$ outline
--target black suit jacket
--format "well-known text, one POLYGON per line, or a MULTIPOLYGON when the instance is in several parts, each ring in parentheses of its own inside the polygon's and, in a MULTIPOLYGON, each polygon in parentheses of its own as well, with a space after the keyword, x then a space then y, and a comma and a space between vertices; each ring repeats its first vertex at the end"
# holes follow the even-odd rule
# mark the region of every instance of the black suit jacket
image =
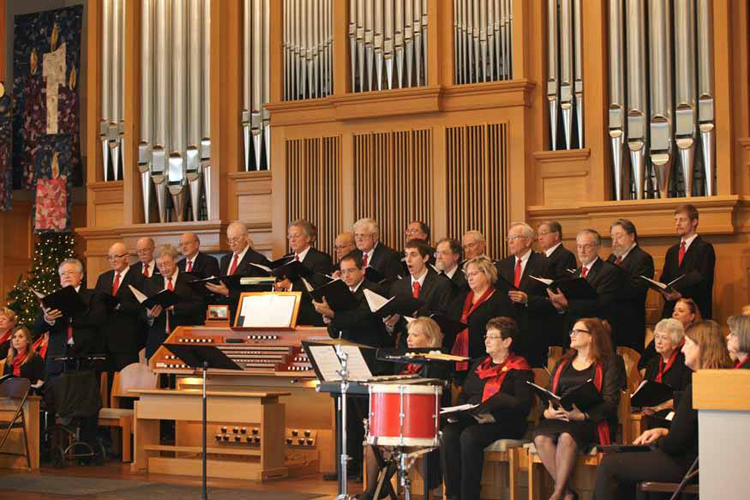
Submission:
POLYGON ((569 269, 576 269, 577 265, 575 255, 561 244, 553 252, 548 258, 550 262, 549 267, 550 279, 556 279, 567 276, 570 276, 569 269))
MULTIPOLYGON (((201 297, 195 293, 188 283, 194 280, 194 276, 187 273, 178 272, 174 287, 174 293, 181 299, 174 307, 174 311, 164 311, 154 319, 149 328, 146 350, 146 357, 150 358, 172 331, 179 326, 202 325, 204 320, 203 314, 204 306, 201 297), (167 314, 169 314, 169 332, 166 331, 167 321, 167 314)), ((145 287, 147 296, 152 296, 164 289, 164 277, 156 276, 146 281, 145 287)), ((143 307, 143 317, 146 318, 146 311, 143 307)))
MULTIPOLYGON (((489 299, 476 308, 473 313, 469 315, 467 319, 469 338, 469 356, 472 360, 486 356, 484 341, 484 337, 486 333, 486 324, 491 319, 500 316, 506 316, 518 320, 516 310, 506 295, 496 290, 489 299)), ((462 317, 464 305, 470 290, 461 294, 453 300, 448 310, 449 316, 460 321, 462 317)), ((456 338, 445 335, 443 345, 450 353, 456 338)))
MULTIPOLYGON (((623 278, 623 285, 618 302, 618 306, 616 311, 619 328, 615 333, 614 341, 616 345, 630 347, 640 353, 644 350, 646 319, 645 305, 648 289, 645 281, 640 276, 654 278, 654 262, 652 256, 636 245, 621 262, 620 268, 629 274, 623 278)), ((616 256, 610 255, 606 262, 615 264, 616 256)))
MULTIPOLYGON (((449 306, 453 293, 453 286, 447 278, 438 274, 429 266, 418 298, 424 304, 419 311, 419 315, 428 315, 434 313, 444 314, 449 306)), ((395 282, 391 287, 390 296, 404 295, 413 296, 411 274, 395 282)))
MULTIPOLYGON (((711 243, 705 241, 699 234, 686 251, 682 265, 679 265, 679 244, 670 247, 667 252, 660 281, 664 283, 668 283, 682 275, 687 274, 694 270, 700 274, 702 280, 693 286, 680 290, 683 297, 693 299, 697 304, 703 319, 712 319, 712 291, 714 279, 714 271, 716 259, 714 249, 711 243)), ((665 302, 662 314, 663 319, 671 316, 676 302, 665 302)))
MULTIPOLYGON (((192 269, 190 273, 197 278, 201 279, 220 275, 219 261, 212 256, 199 252, 198 252, 193 263, 192 269)), ((177 263, 177 266, 180 272, 186 272, 186 260, 188 259, 184 258, 177 263)))
POLYGON ((462 293, 468 289, 468 282, 465 274, 462 268, 462 263, 459 263, 458 267, 451 278, 454 288, 454 297, 462 293))
POLYGON ((388 281, 389 285, 397 280, 399 276, 404 274, 399 253, 379 242, 375 248, 371 259, 367 264, 385 276, 386 281, 388 281))
MULTIPOLYGON (((556 312, 549 299, 546 285, 530 277, 548 277, 550 261, 543 255, 532 251, 525 267, 518 288, 529 296, 527 305, 513 303, 518 321, 520 337, 515 339, 512 348, 515 353, 526 358, 532 367, 546 366, 547 353, 550 342, 550 322, 555 319, 556 312)), ((510 256, 497 263, 498 273, 510 283, 514 283, 516 256, 510 256)), ((506 293, 505 288, 501 286, 498 293, 506 293)))
POLYGON ((353 342, 376 347, 389 347, 394 344, 387 332, 381 317, 372 313, 368 305, 363 291, 367 289, 381 295, 385 295, 384 290, 375 283, 364 280, 353 296, 357 302, 357 307, 351 310, 336 312, 328 327, 329 335, 333 338, 340 338, 353 342))
POLYGON ((53 325, 46 324, 41 310, 38 314, 34 329, 37 336, 49 331, 49 342, 46 357, 46 365, 45 369, 47 377, 61 373, 64 367, 64 362, 52 359, 56 356, 87 356, 105 353, 105 342, 101 331, 101 327, 107 319, 107 310, 104 296, 99 292, 81 287, 78 292, 87 309, 69 318, 64 316, 57 319, 53 325), (67 350, 68 330, 69 325, 73 327, 73 336, 74 344, 70 352, 67 350))
MULTIPOLYGON (((311 247, 301 262, 310 272, 309 276, 306 278, 313 286, 318 287, 323 285, 331 281, 325 277, 333 272, 333 266, 331 257, 327 254, 311 247)), ((321 315, 316 312, 312 304, 312 299, 300 278, 292 282, 294 291, 301 291, 302 294, 297 324, 319 326, 324 326, 321 315)), ((287 255, 290 258, 294 258, 294 253, 287 255)))
MULTIPOLYGON (((567 325, 570 330, 578 319, 586 317, 596 317, 608 321, 615 337, 620 326, 617 321, 618 317, 616 313, 619 298, 622 288, 622 283, 625 276, 623 271, 599 258, 588 272, 586 279, 596 291, 599 296, 595 299, 568 299, 567 318, 567 325)), ((574 277, 580 277, 581 269, 575 271, 574 277)))
MULTIPOLYGON (((114 353, 138 353, 145 338, 146 326, 142 319, 142 308, 129 287, 130 285, 144 293, 145 278, 131 267, 121 281, 115 297, 118 301, 116 308, 110 314, 107 321, 102 327, 102 332, 104 336, 107 351, 114 353)), ((107 295, 111 293, 115 273, 113 269, 100 274, 95 287, 96 291, 107 295)))
MULTIPOLYGON (((137 262, 131 266, 131 271, 134 271, 142 275, 143 270, 143 266, 142 262, 139 261, 137 262)), ((154 265, 153 272, 154 273, 149 276, 149 278, 153 276, 154 275, 159 275, 160 273, 158 266, 154 265)))
MULTIPOLYGON (((268 275, 262 270, 250 264, 254 263, 266 266, 270 266, 270 261, 263 255, 255 251, 249 247, 244 256, 239 262, 237 267, 235 273, 244 276, 248 276, 259 277, 268 275)), ((233 325, 235 319, 236 311, 240 296, 243 291, 252 291, 254 287, 241 287, 237 288, 230 288, 228 297, 222 297, 213 302, 216 303, 228 304, 230 308, 230 314, 233 325)), ((223 277, 228 274, 234 254, 230 252, 222 257, 220 261, 220 273, 223 277)))

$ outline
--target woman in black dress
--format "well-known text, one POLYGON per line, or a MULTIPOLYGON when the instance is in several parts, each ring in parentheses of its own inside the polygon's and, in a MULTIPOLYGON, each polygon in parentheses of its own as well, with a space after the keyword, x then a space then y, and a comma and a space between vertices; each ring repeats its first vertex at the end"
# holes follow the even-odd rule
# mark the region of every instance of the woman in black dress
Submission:
POLYGON ((570 412, 563 408, 555 409, 551 403, 544 412, 543 419, 534 431, 534 445, 545 467, 555 481, 555 488, 550 500, 569 500, 577 498, 577 494, 568 487, 579 452, 585 452, 593 443, 609 444, 617 424, 617 411, 620 395, 620 377, 619 366, 612 345, 609 325, 598 318, 582 318, 576 322, 570 333, 571 341, 570 348, 553 369, 548 390, 560 396, 564 396, 591 379, 604 400, 584 413, 574 406, 570 412))
MULTIPOLYGON (((680 321, 685 331, 692 325, 702 320, 700 311, 694 300, 689 298, 681 298, 676 303, 672 314, 672 318, 680 321)), ((655 349, 655 343, 653 339, 645 349, 638 363, 638 368, 641 374, 645 376, 645 369, 650 361, 654 358, 658 356, 655 349)))
POLYGON ((486 326, 485 348, 488 355, 474 363, 465 380, 463 391, 459 394, 458 404, 482 404, 477 409, 462 415, 443 428, 442 445, 443 468, 446 485, 446 497, 464 500, 478 500, 480 496, 484 448, 498 439, 521 439, 526 431, 528 414, 533 400, 533 394, 527 382, 533 381, 533 371, 524 358, 513 354, 512 345, 518 333, 516 322, 506 316, 490 319, 486 326))
MULTIPOLYGON (((678 320, 670 318, 661 320, 655 327, 654 332, 655 349, 658 356, 651 359, 646 368, 645 379, 669 385, 675 392, 683 392, 692 381, 692 370, 684 364, 684 355, 680 352, 684 341, 684 332, 682 324, 678 320)), ((647 417, 646 422, 648 428, 667 416, 674 407, 674 399, 671 398, 654 406, 641 408, 643 413, 647 417)))
POLYGON ((3 374, 15 377, 28 378, 33 385, 44 378, 44 359, 31 349, 31 335, 28 329, 24 327, 20 327, 15 330, 11 338, 11 344, 5 359, 3 374))
MULTIPOLYGON (((616 453, 605 456, 597 470, 594 500, 621 500, 635 498, 636 493, 635 488, 637 483, 644 481, 667 482, 680 482, 698 454, 698 412, 692 406, 692 384, 685 391, 676 409, 670 428, 655 428, 646 431, 633 442, 637 445, 652 445, 652 451, 616 453)), ((693 370, 730 368, 732 363, 727 350, 725 340, 717 323, 707 320, 696 324, 688 329, 682 350, 686 365, 693 370)))
POLYGON ((727 337, 727 343, 728 351, 735 361, 734 368, 746 369, 750 369, 750 316, 741 315, 743 316, 733 316, 728 319, 728 324, 730 331, 727 337))

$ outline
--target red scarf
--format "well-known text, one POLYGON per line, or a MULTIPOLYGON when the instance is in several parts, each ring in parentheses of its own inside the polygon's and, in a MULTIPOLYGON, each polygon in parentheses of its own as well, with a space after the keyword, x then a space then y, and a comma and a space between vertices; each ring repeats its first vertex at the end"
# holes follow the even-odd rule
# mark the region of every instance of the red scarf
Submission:
POLYGON ((410 375, 417 374, 421 371, 422 365, 413 363, 409 363, 400 373, 400 375, 410 375))
POLYGON ((654 380, 661 383, 665 374, 671 369, 675 361, 681 350, 681 346, 678 346, 675 350, 670 357, 669 361, 668 361, 665 366, 664 362, 663 357, 660 357, 659 362, 659 370, 657 375, 654 380))
POLYGON ((33 350, 43 358, 46 358, 46 355, 49 342, 49 334, 50 333, 46 332, 35 341, 32 347, 33 350))
MULTIPOLYGON (((478 307, 489 299, 495 291, 495 287, 491 287, 482 294, 477 302, 472 304, 474 296, 474 291, 469 291, 466 298, 462 313, 461 322, 468 325, 468 318, 478 307)), ((452 349, 452 355, 469 357, 469 331, 468 327, 460 332, 457 336, 452 349)), ((468 368, 468 362, 456 362, 456 371, 466 371, 468 368)))
POLYGON ((750 355, 747 355, 744 361, 740 362, 740 359, 736 360, 734 367, 736 369, 745 368, 749 363, 750 365, 750 355))
POLYGON ((13 377, 21 377, 21 366, 26 359, 28 355, 28 349, 23 353, 17 353, 14 357, 12 361, 13 377))
POLYGON ((7 329, 4 334, 0 337, 0 344, 3 343, 4 343, 10 340, 12 333, 12 328, 8 329, 7 329))
MULTIPOLYGON (((611 444, 610 429, 606 419, 601 421, 597 424, 597 428, 599 437, 599 443, 603 445, 607 445, 611 444)), ((603 380, 603 372, 601 363, 597 363, 595 369, 594 384, 597 390, 601 393, 603 380)), ((559 365, 553 379, 552 392, 557 394, 557 389, 560 376, 564 367, 568 364, 569 360, 563 360, 559 365)))
POLYGON ((482 396, 482 403, 499 392, 506 376, 512 370, 525 370, 530 371, 531 369, 524 357, 510 354, 506 361, 498 365, 493 365, 491 357, 487 356, 477 367, 475 372, 480 379, 488 379, 485 384, 482 396))

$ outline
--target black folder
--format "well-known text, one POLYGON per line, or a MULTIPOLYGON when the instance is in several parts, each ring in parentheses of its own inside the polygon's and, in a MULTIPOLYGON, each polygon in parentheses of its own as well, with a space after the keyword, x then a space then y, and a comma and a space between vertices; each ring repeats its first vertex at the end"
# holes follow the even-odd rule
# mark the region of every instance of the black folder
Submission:
POLYGON ((365 278, 368 280, 378 284, 382 282, 386 279, 385 275, 381 273, 372 267, 368 266, 365 270, 365 278))
POLYGON ((291 281, 294 281, 301 277, 306 277, 310 275, 311 271, 299 261, 291 257, 288 256, 272 262, 270 266, 264 266, 253 263, 251 265, 271 276, 281 279, 287 278, 291 281))
POLYGON ((192 368, 202 368, 205 362, 209 363, 207 368, 237 370, 243 369, 233 361, 215 345, 197 344, 179 344, 165 343, 164 346, 171 352, 192 368))
POLYGON ((648 452, 654 449, 649 445, 634 445, 612 444, 609 445, 596 445, 597 450, 601 453, 609 454, 614 453, 642 452, 648 452))
POLYGON ((353 310, 358 306, 355 300, 354 295, 344 281, 340 279, 336 279, 322 286, 308 292, 316 302, 323 302, 323 297, 334 312, 353 310))
POLYGON ((422 307, 423 302, 408 295, 399 295, 391 298, 388 302, 378 309, 372 312, 377 315, 385 318, 394 314, 397 314, 403 316, 411 316, 422 307))
POLYGON ((174 292, 167 289, 165 289, 160 292, 152 296, 145 300, 142 304, 149 309, 153 308, 155 305, 159 305, 165 309, 170 307, 175 304, 179 303, 180 299, 174 292))
POLYGON ((498 274, 498 279, 495 285, 496 289, 497 289, 506 293, 510 291, 517 291, 520 289, 514 285, 514 284, 499 273, 498 274))
POLYGON ((38 297, 43 306, 48 309, 54 310, 58 310, 66 316, 70 317, 78 313, 85 311, 86 307, 78 292, 71 284, 67 286, 43 297, 38 297))
POLYGON ((673 398, 674 389, 670 386, 666 384, 649 380, 645 380, 631 396, 631 407, 637 408, 650 407, 656 406, 673 398))
POLYGON ((554 281, 549 287, 550 288, 556 289, 563 293, 567 299, 578 300, 588 300, 595 299, 599 296, 596 291, 586 279, 582 278, 568 278, 554 281))
POLYGON ((682 275, 668 283, 664 283, 650 279, 644 276, 639 277, 644 280, 648 287, 658 292, 671 293, 675 291, 683 291, 697 284, 702 280, 702 276, 696 271, 694 270, 690 272, 682 275))
POLYGON ((577 406, 580 411, 584 412, 593 407, 601 403, 603 400, 600 394, 591 380, 575 388, 563 397, 557 395, 546 389, 527 381, 539 398, 546 402, 552 402, 553 407, 557 407, 561 406, 568 411, 573 410, 573 405, 577 406))
POLYGON ((235 275, 215 276, 194 280, 187 283, 195 292, 202 294, 210 293, 210 292, 205 285, 210 283, 216 285, 223 283, 230 289, 235 289, 240 287, 240 281, 244 276, 241 274, 233 274, 235 275))

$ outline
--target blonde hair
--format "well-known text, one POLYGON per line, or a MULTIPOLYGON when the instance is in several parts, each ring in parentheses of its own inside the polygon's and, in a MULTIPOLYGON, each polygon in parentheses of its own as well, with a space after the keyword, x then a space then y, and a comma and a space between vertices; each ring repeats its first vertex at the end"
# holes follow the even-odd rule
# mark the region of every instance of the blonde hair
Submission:
POLYGON ((443 334, 437 322, 431 318, 427 317, 419 317, 408 323, 407 330, 409 332, 418 327, 424 335, 429 339, 429 347, 440 347, 442 343, 443 334))
POLYGON ((15 329, 11 337, 10 346, 8 350, 8 354, 6 360, 6 367, 11 365, 14 359, 17 354, 15 347, 13 347, 12 338, 19 332, 23 333, 27 341, 27 354, 26 358, 22 363, 23 366, 25 364, 36 355, 32 348, 32 336, 30 331, 25 327, 22 326, 15 329))
POLYGON ((465 262, 463 266, 463 271, 467 271, 471 265, 477 266, 475 267, 486 276, 493 286, 497 281, 498 277, 497 269, 493 262, 487 257, 482 255, 471 259, 465 262))
POLYGON ((7 319, 15 324, 17 320, 17 314, 13 310, 8 307, 4 307, 1 311, 0 309, 0 315, 4 315, 7 319))

